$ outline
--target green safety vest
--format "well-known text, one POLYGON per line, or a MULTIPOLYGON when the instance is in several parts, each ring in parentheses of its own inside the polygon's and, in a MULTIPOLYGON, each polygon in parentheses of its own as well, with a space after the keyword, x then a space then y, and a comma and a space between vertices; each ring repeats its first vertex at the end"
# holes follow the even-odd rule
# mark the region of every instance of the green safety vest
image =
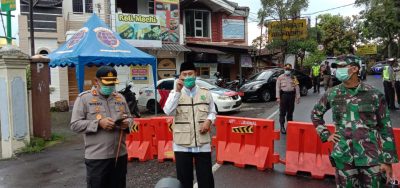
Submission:
POLYGON ((320 66, 318 65, 319 66, 315 65, 312 67, 312 72, 313 76, 319 76, 320 72, 320 66))
POLYGON ((389 81, 390 80, 389 71, 389 66, 384 66, 383 72, 382 73, 384 82, 385 81, 389 81))

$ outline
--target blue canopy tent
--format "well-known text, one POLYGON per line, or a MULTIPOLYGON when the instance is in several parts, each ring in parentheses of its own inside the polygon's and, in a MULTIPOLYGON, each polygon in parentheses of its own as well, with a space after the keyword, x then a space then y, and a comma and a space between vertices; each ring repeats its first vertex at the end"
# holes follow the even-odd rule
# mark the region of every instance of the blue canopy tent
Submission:
POLYGON ((53 68, 59 66, 63 67, 67 66, 76 68, 76 80, 77 78, 79 92, 83 92, 84 86, 84 70, 85 66, 96 66, 107 65, 114 66, 137 65, 152 65, 154 84, 156 90, 157 78, 157 62, 155 57, 145 53, 127 43, 125 40, 121 39, 119 35, 110 30, 106 24, 95 14, 93 14, 80 30, 72 36, 69 40, 56 50, 49 55, 50 61, 49 66, 53 68))

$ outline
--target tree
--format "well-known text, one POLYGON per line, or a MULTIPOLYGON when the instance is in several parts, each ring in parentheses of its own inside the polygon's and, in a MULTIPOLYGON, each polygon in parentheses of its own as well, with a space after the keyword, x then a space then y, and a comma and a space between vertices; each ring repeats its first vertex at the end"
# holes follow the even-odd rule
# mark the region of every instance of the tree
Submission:
POLYGON ((357 40, 357 26, 356 28, 357 17, 349 18, 351 17, 345 17, 338 15, 325 14, 317 16, 319 20, 318 27, 321 31, 322 43, 325 48, 327 55, 332 56, 351 53, 354 54, 353 46, 354 46, 357 40))
MULTIPOLYGON (((272 17, 274 20, 282 22, 282 21, 290 19, 296 19, 300 17, 300 12, 308 7, 308 0, 261 0, 262 7, 259 11, 259 19, 262 20, 266 17, 272 17)), ((288 46, 289 41, 281 39, 282 40, 276 40, 269 44, 269 48, 279 48, 284 56, 287 52, 288 46)), ((283 28, 281 28, 281 33, 283 33, 283 28)), ((267 26, 268 23, 263 23, 267 26)), ((281 59, 281 63, 284 61, 281 59)))
POLYGON ((362 28, 360 37, 361 37, 363 41, 369 41, 374 40, 378 43, 382 43, 384 52, 388 57, 392 56, 394 50, 397 50, 397 55, 400 55, 399 47, 400 26, 400 4, 399 0, 357 0, 356 4, 360 6, 365 6, 366 9, 361 13, 362 15, 361 17, 364 21, 358 25, 362 28))
POLYGON ((262 49, 266 47, 268 40, 267 35, 263 34, 263 35, 256 38, 252 41, 252 46, 257 49, 262 49), (261 45, 260 43, 261 41, 261 45))

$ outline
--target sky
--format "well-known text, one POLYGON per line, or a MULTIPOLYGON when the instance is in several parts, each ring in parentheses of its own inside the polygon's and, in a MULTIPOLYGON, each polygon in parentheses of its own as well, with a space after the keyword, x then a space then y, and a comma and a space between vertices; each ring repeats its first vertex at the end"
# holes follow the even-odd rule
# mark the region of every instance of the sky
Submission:
MULTIPOLYGON (((256 20, 258 11, 261 7, 261 3, 260 0, 229 0, 237 3, 241 6, 248 6, 250 9, 249 22, 248 29, 249 31, 248 36, 249 46, 252 42, 256 37, 260 36, 260 29, 257 25, 257 23, 251 20, 256 20)), ((351 4, 355 2, 355 0, 309 0, 309 6, 306 10, 301 13, 303 14, 312 13, 341 6, 351 4)), ((311 24, 315 26, 315 17, 319 15, 319 14, 330 13, 335 15, 338 14, 345 16, 358 15, 363 8, 361 7, 356 7, 353 5, 341 8, 324 12, 318 13, 311 15, 311 24)), ((263 30, 265 31, 265 27, 263 30)))

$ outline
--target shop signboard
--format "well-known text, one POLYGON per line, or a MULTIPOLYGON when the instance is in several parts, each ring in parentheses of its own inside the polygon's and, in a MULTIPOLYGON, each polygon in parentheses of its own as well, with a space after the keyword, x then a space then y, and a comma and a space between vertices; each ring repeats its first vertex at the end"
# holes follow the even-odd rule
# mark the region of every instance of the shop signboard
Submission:
POLYGON ((179 41, 179 29, 180 17, 179 4, 179 0, 155 0, 154 6, 155 13, 161 20, 160 24, 161 26, 161 40, 167 42, 178 43, 179 41))
POLYGON ((160 48, 162 47, 161 36, 161 28, 160 23, 162 22, 158 16, 154 15, 129 14, 122 13, 117 13, 116 30, 118 34, 119 34, 121 38, 127 40, 131 44, 136 47, 147 47, 160 48))
POLYGON ((305 19, 295 19, 293 20, 275 21, 270 22, 268 25, 268 39, 270 40, 279 39, 283 40, 296 39, 302 39, 306 38, 308 33, 307 20, 305 19))
POLYGON ((240 39, 244 40, 245 34, 245 25, 244 20, 230 19, 223 19, 222 21, 223 39, 240 39))

